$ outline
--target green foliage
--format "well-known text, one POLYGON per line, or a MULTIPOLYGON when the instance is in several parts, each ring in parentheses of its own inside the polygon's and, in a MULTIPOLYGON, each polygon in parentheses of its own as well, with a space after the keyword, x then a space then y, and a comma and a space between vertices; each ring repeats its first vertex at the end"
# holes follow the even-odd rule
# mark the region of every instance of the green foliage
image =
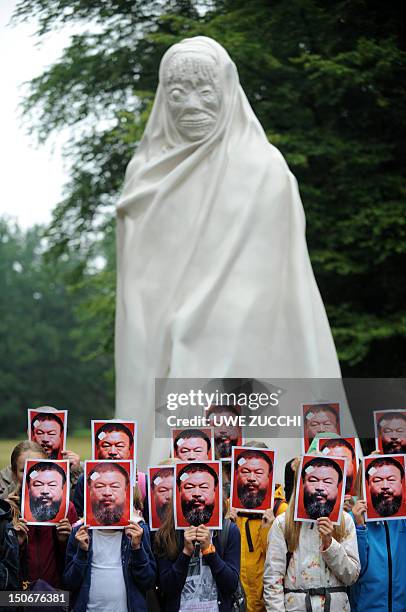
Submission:
MULTIPOLYGON (((42 228, 36 226, 24 233, 14 224, 0 218, 0 284, 2 288, 2 297, 0 303, 0 393, 2 400, 0 407, 0 436, 17 435, 24 437, 27 408, 42 405, 50 405, 70 411, 70 433, 76 427, 88 425, 89 419, 96 414, 109 415, 113 414, 113 398, 111 390, 111 382, 106 379, 107 368, 111 366, 106 354, 96 354, 89 360, 78 365, 83 355, 82 346, 76 340, 73 332, 78 324, 76 311, 89 294, 87 287, 73 292, 66 288, 66 278, 77 264, 73 256, 50 261, 44 258, 45 243, 42 228)), ((95 299, 96 291, 92 291, 92 298, 95 299)))
MULTIPOLYGON (((105 233, 111 237, 114 218, 111 213, 124 176, 124 170, 143 132, 157 83, 158 62, 168 46, 186 36, 205 35, 213 37, 226 47, 238 68, 243 87, 271 142, 280 148, 299 181, 307 218, 307 238, 316 276, 329 315, 344 372, 349 375, 387 376, 406 375, 405 284, 404 277, 406 241, 405 190, 403 181, 406 104, 405 90, 406 54, 402 21, 396 3, 359 0, 290 0, 253 0, 173 1, 122 0, 34 0, 18 3, 17 19, 38 18, 40 36, 63 23, 84 23, 88 30, 74 37, 60 60, 31 83, 31 91, 25 102, 25 114, 39 140, 45 140, 53 131, 68 126, 76 128, 70 151, 73 166, 65 200, 57 206, 48 236, 53 257, 73 252, 82 264, 76 268, 76 282, 84 290, 86 262, 93 258, 105 233)), ((88 292, 107 290, 97 305, 83 306, 83 322, 104 332, 102 347, 95 336, 90 351, 106 350, 111 360, 114 293, 113 257, 110 251, 110 268, 91 277, 88 292)))

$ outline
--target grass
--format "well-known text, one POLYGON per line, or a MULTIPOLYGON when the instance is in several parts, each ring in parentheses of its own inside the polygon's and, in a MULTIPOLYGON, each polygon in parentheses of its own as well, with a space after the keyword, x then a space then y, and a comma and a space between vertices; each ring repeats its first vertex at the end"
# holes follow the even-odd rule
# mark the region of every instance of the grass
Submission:
MULTIPOLYGON (((87 431, 87 437, 84 436, 82 432, 77 432, 79 433, 72 436, 68 435, 67 442, 67 449, 74 451, 80 455, 81 460, 91 459, 91 442, 89 429, 87 431)), ((22 439, 0 439, 0 470, 10 464, 10 456, 13 449, 22 439)))

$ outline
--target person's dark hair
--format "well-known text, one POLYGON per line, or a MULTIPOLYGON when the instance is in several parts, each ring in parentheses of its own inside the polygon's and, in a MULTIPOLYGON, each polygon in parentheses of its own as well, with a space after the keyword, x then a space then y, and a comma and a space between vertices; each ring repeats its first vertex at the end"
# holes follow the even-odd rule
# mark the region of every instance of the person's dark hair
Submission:
POLYGON ((268 464, 270 473, 273 469, 273 463, 271 459, 267 454, 260 450, 253 449, 249 449, 242 452, 238 454, 238 459, 236 468, 238 471, 239 466, 238 462, 241 458, 248 459, 255 458, 264 460, 268 464))
POLYGON ((112 461, 106 461, 106 463, 100 463, 96 464, 89 473, 87 477, 87 483, 89 487, 92 482, 91 475, 96 472, 100 473, 104 473, 113 471, 117 471, 125 477, 126 487, 129 482, 129 476, 127 471, 119 464, 112 461))
POLYGON ((377 424, 379 429, 381 428, 381 424, 383 420, 388 420, 401 419, 405 421, 406 423, 406 413, 402 412, 388 411, 379 417, 377 424))
POLYGON ((102 432, 106 434, 113 432, 122 432, 126 434, 129 438, 130 446, 132 446, 134 441, 132 432, 127 426, 121 423, 110 422, 112 423, 106 423, 99 428, 96 433, 96 444, 99 444, 100 440, 99 436, 102 432))
POLYGON ((31 419, 31 430, 33 433, 34 429, 34 423, 37 421, 41 422, 48 421, 54 421, 60 426, 61 432, 63 431, 64 427, 63 422, 59 416, 51 412, 47 412, 43 413, 39 413, 31 419))
POLYGON ((315 468, 320 467, 331 467, 337 472, 338 476, 338 485, 342 481, 343 475, 341 470, 338 464, 334 459, 325 457, 316 457, 311 460, 304 465, 302 469, 301 476, 303 482, 306 475, 306 470, 311 466, 315 468))
POLYGON ((385 465, 394 465, 400 472, 401 476, 401 480, 403 480, 405 475, 405 471, 403 465, 399 461, 392 457, 379 457, 370 462, 366 470, 365 476, 369 483, 370 470, 374 467, 376 469, 385 465))
POLYGON ((352 458, 355 459, 356 455, 355 456, 355 451, 351 444, 346 440, 342 438, 330 438, 332 439, 325 440, 322 442, 322 446, 320 446, 320 451, 321 451, 326 448, 332 449, 340 447, 344 447, 350 450, 352 455, 352 458))
POLYGON ((197 429, 187 429, 181 431, 176 437, 174 441, 174 448, 176 452, 178 449, 178 439, 202 438, 207 444, 208 452, 210 451, 211 447, 211 442, 210 438, 204 431, 197 429))
POLYGON ((177 477, 176 481, 178 488, 180 488, 181 482, 181 476, 186 473, 189 474, 199 472, 207 472, 212 475, 214 479, 215 487, 217 487, 219 481, 218 476, 215 470, 210 466, 204 463, 196 462, 191 462, 180 470, 177 477))
POLYGON ((310 405, 306 411, 305 414, 306 415, 310 412, 317 414, 321 412, 329 412, 334 415, 335 420, 338 425, 339 423, 339 415, 338 411, 333 407, 335 406, 325 403, 327 404, 324 404, 310 405))
POLYGON ((236 416, 240 416, 240 411, 238 406, 233 405, 229 405, 225 404, 227 405, 212 405, 207 412, 207 417, 209 417, 213 414, 218 414, 222 412, 228 412, 236 416))
POLYGON ((34 452, 42 455, 44 459, 48 456, 47 455, 43 448, 37 443, 29 440, 25 440, 16 445, 12 451, 10 460, 11 466, 12 471, 15 477, 17 474, 17 463, 20 456, 24 453, 28 451, 34 452))
POLYGON ((31 476, 33 471, 39 472, 50 471, 55 471, 59 473, 62 477, 63 487, 66 482, 66 473, 59 464, 52 462, 40 461, 32 466, 27 473, 26 480, 28 487, 31 480, 31 476))
POLYGON ((171 476, 174 476, 174 469, 169 467, 163 467, 158 471, 156 472, 151 480, 151 489, 153 490, 156 486, 155 482, 157 477, 164 478, 171 476))

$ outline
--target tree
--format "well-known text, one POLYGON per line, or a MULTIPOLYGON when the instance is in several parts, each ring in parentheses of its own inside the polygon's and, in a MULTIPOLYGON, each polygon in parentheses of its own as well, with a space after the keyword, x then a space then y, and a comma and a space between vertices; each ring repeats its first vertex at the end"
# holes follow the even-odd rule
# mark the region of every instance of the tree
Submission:
MULTIPOLYGON (((24 233, 13 223, 5 219, 0 219, 0 282, 2 289, 0 304, 0 360, 2 364, 0 375, 0 431, 2 436, 19 434, 24 437, 26 420, 26 409, 43 405, 50 405, 70 411, 70 431, 81 426, 87 426, 97 407, 97 415, 111 416, 113 412, 113 398, 110 381, 106 379, 107 360, 106 355, 96 355, 90 360, 80 360, 84 356, 73 332, 78 324, 76 311, 80 303, 88 297, 87 289, 71 292, 66 286, 66 279, 76 264, 73 258, 62 258, 58 261, 47 261, 44 256, 43 228, 37 226, 24 233)), ((91 336, 92 330, 82 326, 81 332, 91 336)))
MULTIPOLYGON (((406 373, 405 251, 406 225, 403 182, 405 122, 406 118, 404 88, 406 65, 404 26, 395 2, 296 0, 290 2, 259 0, 176 1, 102 0, 87 3, 80 0, 35 0, 18 4, 17 15, 19 19, 38 18, 40 37, 60 23, 83 22, 93 29, 73 38, 61 59, 31 84, 31 92, 25 103, 25 113, 32 119, 33 131, 44 141, 52 131, 71 125, 78 135, 72 146, 73 169, 66 199, 57 206, 48 234, 54 257, 74 250, 86 261, 97 247, 94 234, 106 232, 113 225, 112 208, 121 186, 125 168, 145 126, 156 85, 159 60, 166 48, 181 38, 202 34, 214 37, 226 47, 237 64, 244 89, 271 142, 280 148, 298 179, 307 216, 309 248, 316 276, 330 318, 344 374, 356 376, 400 376, 406 373)), ((111 320, 111 301, 104 312, 111 320)))

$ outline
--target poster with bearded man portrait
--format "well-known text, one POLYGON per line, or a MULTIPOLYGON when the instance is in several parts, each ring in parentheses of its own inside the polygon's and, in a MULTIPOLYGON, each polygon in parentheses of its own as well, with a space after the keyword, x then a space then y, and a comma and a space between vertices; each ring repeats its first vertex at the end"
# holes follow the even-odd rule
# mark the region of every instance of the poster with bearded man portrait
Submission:
POLYGON ((406 410, 388 410, 386 411, 374 411, 374 418, 375 436, 376 444, 376 449, 383 454, 406 454, 406 410))
POLYGON ((364 490, 364 498, 367 503, 366 521, 373 521, 392 520, 406 518, 406 497, 405 474, 405 455, 373 455, 375 456, 365 457, 363 461, 363 470, 364 478, 363 482, 364 490))
POLYGON ((66 517, 69 504, 69 462, 65 460, 55 461, 44 459, 40 460, 26 460, 23 478, 22 516, 30 525, 53 525, 58 523, 66 517))
POLYGON ((101 461, 85 461, 85 467, 84 518, 85 524, 92 528, 104 529, 125 527, 131 518, 131 512, 133 500, 132 481, 132 461, 118 461, 105 460, 101 461))
POLYGON ((175 464, 175 486, 174 491, 175 525, 175 529, 185 529, 190 526, 204 525, 210 529, 221 529, 222 525, 222 480, 221 465, 220 461, 202 462, 193 461, 175 464))
POLYGON ((231 505, 234 509, 248 511, 254 513, 261 513, 265 510, 273 507, 274 474, 275 458, 275 451, 250 447, 234 447, 232 450, 231 473, 231 491, 230 493, 231 505))
POLYGON ((63 452, 66 448, 67 424, 67 417, 68 413, 66 410, 40 409, 28 409, 28 440, 38 443, 46 453, 48 459, 55 460, 59 460, 63 459, 63 452))
POLYGON ((304 455, 298 468, 295 501, 295 510, 294 517, 295 521, 314 522, 321 517, 328 517, 333 524, 339 524, 343 508, 346 474, 346 459, 327 456, 304 455))
POLYGON ((169 512, 173 513, 173 497, 174 477, 175 465, 162 465, 158 466, 148 466, 148 489, 149 517, 149 525, 151 530, 157 530, 161 527, 169 512))
POLYGON ((98 460, 113 460, 117 461, 124 460, 131 460, 136 461, 136 421, 126 421, 116 419, 112 420, 91 420, 92 444, 92 458, 98 460))

